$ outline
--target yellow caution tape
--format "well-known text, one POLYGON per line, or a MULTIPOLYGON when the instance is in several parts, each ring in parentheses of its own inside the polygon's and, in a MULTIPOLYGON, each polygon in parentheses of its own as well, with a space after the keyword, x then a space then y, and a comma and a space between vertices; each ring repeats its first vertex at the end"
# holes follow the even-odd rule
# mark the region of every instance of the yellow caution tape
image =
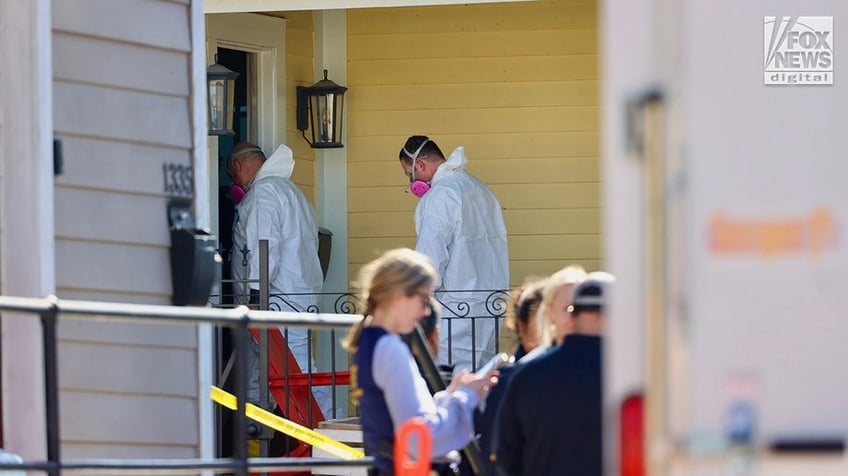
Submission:
MULTIPOLYGON (((251 403, 247 403, 245 413, 247 417, 273 429, 297 439, 315 447, 319 448, 333 455, 347 460, 363 458, 365 454, 360 451, 301 425, 267 411, 251 403)), ((233 410, 237 410, 237 397, 215 386, 211 386, 210 396, 215 402, 233 410)))

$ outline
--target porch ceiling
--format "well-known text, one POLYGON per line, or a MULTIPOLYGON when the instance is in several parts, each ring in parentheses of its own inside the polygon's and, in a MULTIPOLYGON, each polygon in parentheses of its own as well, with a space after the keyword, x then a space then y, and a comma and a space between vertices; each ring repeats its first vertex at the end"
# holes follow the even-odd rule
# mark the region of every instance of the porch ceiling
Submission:
POLYGON ((532 0, 205 0, 205 13, 263 12, 305 10, 317 10, 388 7, 441 5, 514 2, 521 1, 534 1, 532 0))

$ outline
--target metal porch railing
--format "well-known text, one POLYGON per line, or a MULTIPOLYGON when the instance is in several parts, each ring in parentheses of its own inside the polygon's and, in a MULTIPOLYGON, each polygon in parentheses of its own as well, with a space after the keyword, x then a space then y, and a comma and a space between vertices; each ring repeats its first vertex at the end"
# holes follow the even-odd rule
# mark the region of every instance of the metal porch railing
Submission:
MULTIPOLYGON (((314 313, 329 312, 336 314, 355 314, 364 311, 364 306, 357 294, 350 291, 313 293, 272 293, 270 289, 268 255, 268 240, 260 240, 258 248, 259 253, 259 279, 237 280, 223 280, 218 289, 224 289, 223 283, 242 288, 240 293, 219 294, 211 296, 211 300, 218 306, 227 307, 238 301, 238 296, 250 296, 249 287, 252 283, 258 286, 256 301, 249 303, 255 309, 289 312, 298 312, 302 311, 314 313), (295 301, 304 298, 314 297, 315 304, 302 309, 295 301), (322 309, 330 305, 333 309, 322 309)), ((477 349, 484 347, 477 344, 476 322, 492 321, 494 331, 494 346, 498 343, 509 296, 509 289, 491 289, 455 290, 439 289, 434 292, 434 296, 441 306, 441 319, 447 322, 448 333, 440 337, 447 340, 447 364, 453 363, 451 330, 455 322, 471 321, 472 348, 477 349)), ((470 371, 476 371, 482 363, 473 359, 470 371)), ((331 362, 335 362, 336 346, 330 348, 331 362)), ((497 352, 496 348, 487 349, 493 355, 497 352)), ((338 341, 335 335, 331 339, 332 343, 338 341)), ((333 368, 331 372, 335 373, 337 369, 333 368)), ((307 348, 309 354, 313 349, 307 348)))
POLYGON ((236 342, 247 342, 249 327, 266 328, 274 326, 307 327, 321 329, 344 329, 356 322, 362 316, 330 314, 313 314, 306 320, 302 314, 251 310, 244 306, 232 309, 199 308, 60 300, 54 297, 42 299, 0 296, 0 313, 9 313, 38 315, 41 321, 44 351, 44 362, 47 460, 18 463, 0 463, 0 470, 24 470, 43 471, 56 476, 64 471, 84 472, 88 474, 143 473, 189 474, 198 472, 229 473, 245 476, 250 472, 305 470, 316 470, 320 468, 334 468, 373 467, 373 458, 368 457, 358 460, 333 460, 304 457, 294 458, 247 458, 247 420, 245 416, 245 396, 247 392, 247 345, 236 345, 235 373, 235 393, 238 397, 237 410, 234 414, 232 458, 152 459, 109 459, 63 460, 60 453, 59 403, 57 335, 57 322, 64 317, 133 322, 147 322, 181 324, 200 324, 205 323, 229 327, 232 331, 236 342))

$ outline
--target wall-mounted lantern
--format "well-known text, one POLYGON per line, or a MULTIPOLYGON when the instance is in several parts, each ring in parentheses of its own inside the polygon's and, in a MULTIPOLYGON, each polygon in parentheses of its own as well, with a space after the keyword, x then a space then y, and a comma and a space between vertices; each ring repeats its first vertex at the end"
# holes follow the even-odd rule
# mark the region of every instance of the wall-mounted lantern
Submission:
POLYGON ((233 135, 233 113, 235 81, 239 74, 218 63, 216 54, 215 63, 207 68, 208 97, 208 135, 233 135))
POLYGON ((301 131, 304 138, 312 148, 339 148, 343 147, 341 140, 342 136, 344 97, 347 88, 337 84, 327 78, 327 71, 325 68, 323 79, 309 87, 297 86, 297 128, 301 131), (304 133, 308 128, 311 132, 311 139, 304 133))

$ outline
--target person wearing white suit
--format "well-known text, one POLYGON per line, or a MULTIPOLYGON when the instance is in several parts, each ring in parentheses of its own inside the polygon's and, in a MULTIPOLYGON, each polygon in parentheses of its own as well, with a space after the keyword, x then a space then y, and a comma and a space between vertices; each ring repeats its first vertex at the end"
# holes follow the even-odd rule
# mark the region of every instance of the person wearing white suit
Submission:
MULTIPOLYGON (((259 282, 239 283, 244 280, 259 280, 259 240, 269 240, 268 258, 270 289, 270 309, 291 312, 316 312, 318 294, 322 289, 323 277, 318 254, 318 230, 311 205, 302 192, 290 179, 294 168, 293 151, 285 145, 280 145, 267 160, 261 149, 254 144, 243 142, 234 146, 227 164, 234 183, 244 189, 245 195, 237 205, 233 231, 232 272, 237 303, 244 304, 249 302, 251 292, 258 293, 259 282)), ((287 342, 302 371, 316 370, 314 359, 307 353, 309 336, 307 329, 290 327, 288 331, 287 342)), ((331 418, 332 400, 327 387, 315 387, 312 392, 326 418, 331 418)), ((258 398, 258 377, 249 379, 248 398, 258 398)), ((258 364, 252 363, 250 369, 258 369, 258 364)), ((251 357, 257 359, 258 352, 251 357)))
POLYGON ((416 208, 414 216, 417 237, 416 250, 428 256, 437 270, 440 281, 435 284, 436 292, 435 297, 443 304, 439 356, 442 363, 455 365, 455 372, 465 368, 473 370, 492 358, 496 353, 494 309, 487 309, 486 301, 495 290, 507 291, 509 284, 507 233, 500 204, 492 191, 484 184, 465 169, 468 161, 462 146, 456 148, 446 159, 436 143, 425 136, 411 136, 399 153, 401 165, 410 180, 410 191, 421 199, 416 208), (474 328, 474 341, 472 345, 472 321, 474 328))

